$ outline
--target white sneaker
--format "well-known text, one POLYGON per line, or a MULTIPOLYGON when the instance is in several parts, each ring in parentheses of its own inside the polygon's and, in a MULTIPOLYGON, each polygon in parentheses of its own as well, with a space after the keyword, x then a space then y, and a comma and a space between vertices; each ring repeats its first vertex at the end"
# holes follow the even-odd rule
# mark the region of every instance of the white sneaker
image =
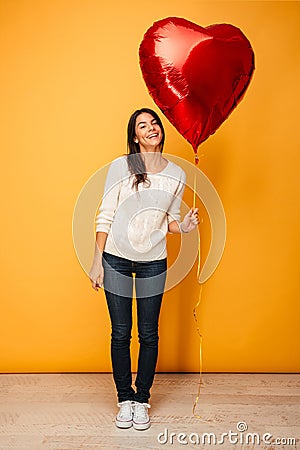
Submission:
POLYGON ((150 419, 148 414, 148 410, 151 406, 147 403, 145 403, 133 402, 133 427, 137 430, 145 430, 149 428, 151 424, 150 419))
POLYGON ((128 400, 118 403, 117 402, 117 406, 121 408, 120 409, 116 417, 116 419, 115 423, 117 427, 122 428, 129 428, 132 426, 133 422, 133 412, 132 405, 133 401, 128 400))

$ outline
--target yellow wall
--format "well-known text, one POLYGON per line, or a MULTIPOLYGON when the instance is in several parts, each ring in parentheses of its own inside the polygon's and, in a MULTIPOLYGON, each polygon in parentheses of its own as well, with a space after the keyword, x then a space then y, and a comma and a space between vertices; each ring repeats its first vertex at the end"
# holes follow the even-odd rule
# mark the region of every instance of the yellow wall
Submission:
MULTIPOLYGON (((250 87, 243 101, 217 133, 200 147, 201 168, 215 186, 222 200, 226 214, 228 234, 224 254, 217 271, 203 286, 203 298, 198 312, 203 338, 205 371, 299 371, 299 288, 298 284, 299 230, 299 60, 298 56, 300 3, 294 2, 211 2, 172 0, 144 2, 137 0, 113 2, 94 0, 18 1, 0 0, 0 55, 2 195, 1 210, 1 291, 0 338, 1 372, 110 371, 109 347, 110 327, 103 291, 95 292, 77 259, 72 240, 72 215, 79 192, 95 171, 126 151, 125 145, 127 120, 133 109, 144 105, 157 109, 147 92, 138 66, 138 46, 147 28, 156 20, 170 16, 180 16, 204 26, 227 21, 241 28, 252 43, 256 56, 256 70, 250 87)), ((195 267, 177 287, 165 294, 160 324, 160 349, 158 371, 198 371, 198 338, 192 312, 199 292, 195 267)), ((164 118, 167 135, 166 151, 193 162, 193 151, 164 118)), ((204 214, 204 223, 200 226, 203 258, 207 252, 210 240, 209 220, 204 214)), ((178 244, 178 236, 171 236, 168 243, 171 259, 178 244)), ((136 358, 137 346, 135 342, 132 355, 136 358)), ((185 198, 191 204, 191 196, 187 191, 185 198)))

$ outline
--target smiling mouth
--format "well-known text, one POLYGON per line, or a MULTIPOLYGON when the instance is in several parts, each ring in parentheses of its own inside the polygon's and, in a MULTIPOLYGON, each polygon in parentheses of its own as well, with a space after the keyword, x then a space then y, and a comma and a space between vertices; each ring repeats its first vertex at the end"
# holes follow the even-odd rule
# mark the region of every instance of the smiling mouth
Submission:
POLYGON ((150 135, 146 138, 148 139, 152 139, 153 138, 158 137, 158 133, 154 133, 150 135))

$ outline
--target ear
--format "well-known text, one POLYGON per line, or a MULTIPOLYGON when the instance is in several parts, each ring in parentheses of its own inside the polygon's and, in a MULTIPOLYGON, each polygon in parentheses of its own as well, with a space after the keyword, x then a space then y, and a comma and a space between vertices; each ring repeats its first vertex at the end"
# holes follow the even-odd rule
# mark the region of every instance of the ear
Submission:
POLYGON ((137 138, 135 136, 134 141, 136 143, 138 143, 139 142, 137 138))

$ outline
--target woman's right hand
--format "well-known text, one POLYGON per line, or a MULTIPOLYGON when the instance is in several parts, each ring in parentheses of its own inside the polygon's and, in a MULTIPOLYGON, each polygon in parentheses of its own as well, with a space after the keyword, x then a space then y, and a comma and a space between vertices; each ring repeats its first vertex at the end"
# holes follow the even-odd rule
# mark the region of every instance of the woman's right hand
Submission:
POLYGON ((103 286, 104 271, 103 267, 102 262, 99 258, 97 261, 94 261, 91 269, 89 273, 89 277, 92 283, 92 288, 96 290, 97 292, 99 287, 102 288, 103 286))

